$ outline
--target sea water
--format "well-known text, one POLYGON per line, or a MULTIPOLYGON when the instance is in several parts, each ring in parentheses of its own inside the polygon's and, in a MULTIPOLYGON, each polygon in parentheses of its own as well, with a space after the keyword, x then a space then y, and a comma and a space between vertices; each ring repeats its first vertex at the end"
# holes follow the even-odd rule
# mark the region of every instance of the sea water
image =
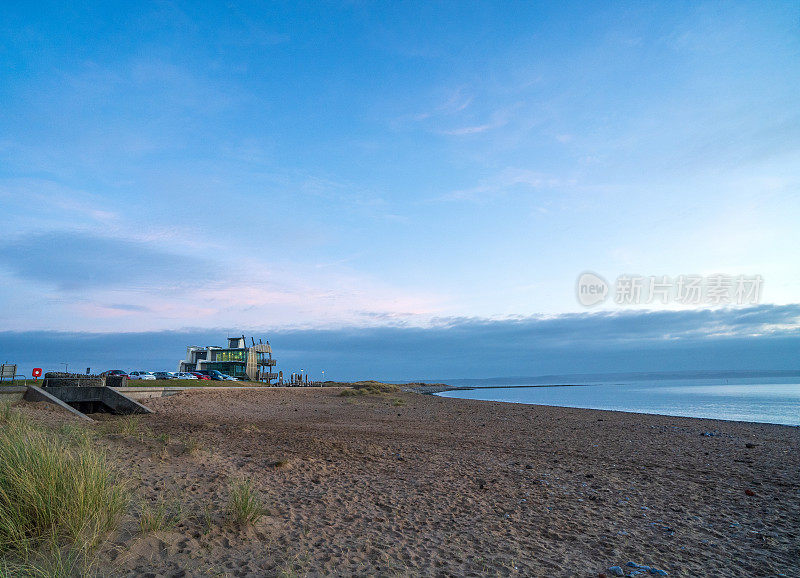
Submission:
POLYGON ((800 378, 761 378, 671 379, 649 379, 611 382, 598 381, 572 386, 544 386, 540 385, 479 387, 475 389, 443 392, 437 395, 447 397, 541 405, 610 410, 654 414, 780 424, 800 426, 800 378))

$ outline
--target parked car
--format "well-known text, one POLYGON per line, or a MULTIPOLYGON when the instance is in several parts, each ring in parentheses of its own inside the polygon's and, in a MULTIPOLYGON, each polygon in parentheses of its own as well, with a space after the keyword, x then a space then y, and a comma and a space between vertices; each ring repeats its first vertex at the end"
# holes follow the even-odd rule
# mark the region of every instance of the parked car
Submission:
POLYGON ((121 370, 108 370, 102 373, 99 375, 104 376, 120 376, 125 378, 129 378, 128 374, 125 371, 121 370))
POLYGON ((161 380, 165 380, 174 379, 174 376, 169 372, 162 371, 158 371, 153 373, 156 379, 161 380))
POLYGON ((193 375, 198 379, 201 380, 211 380, 211 378, 207 375, 205 375, 199 372, 189 372, 193 375))
POLYGON ((133 371, 129 373, 129 380, 154 380, 157 378, 152 373, 144 371, 133 371))
POLYGON ((183 379, 198 380, 197 376, 192 373, 188 372, 174 372, 173 375, 178 379, 183 379))
POLYGON ((217 381, 224 381, 225 379, 222 373, 217 370, 200 370, 194 373, 196 373, 207 376, 209 379, 217 381))

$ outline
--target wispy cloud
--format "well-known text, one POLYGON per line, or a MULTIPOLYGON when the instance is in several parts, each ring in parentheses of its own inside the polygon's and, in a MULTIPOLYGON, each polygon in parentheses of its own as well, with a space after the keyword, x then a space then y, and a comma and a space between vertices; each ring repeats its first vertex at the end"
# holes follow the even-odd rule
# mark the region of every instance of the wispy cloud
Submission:
POLYGON ((35 215, 39 227, 48 228, 54 224, 67 222, 93 226, 108 226, 116 224, 121 217, 111 202, 99 195, 83 190, 65 185, 53 179, 28 177, 0 179, 0 197, 9 221, 5 229, 6 237, 14 232, 15 227, 28 227, 30 215, 35 215))
POLYGON ((495 110, 484 111, 476 103, 476 96, 471 94, 464 86, 450 91, 449 95, 440 103, 427 110, 402 116, 397 122, 402 125, 410 122, 433 134, 448 136, 464 136, 477 135, 504 127, 511 121, 512 112, 520 106, 515 104, 495 110))
POLYGON ((454 115, 467 109, 473 102, 474 96, 468 94, 464 86, 459 88, 452 90, 445 100, 428 111, 415 113, 405 117, 415 121, 423 121, 434 117, 454 115))
MULTIPOLYGON (((437 128, 434 130, 440 134, 451 136, 467 136, 480 134, 502 128, 509 124, 512 120, 515 110, 519 108, 519 104, 515 104, 491 112, 487 121, 475 123, 449 128, 437 128)), ((472 114, 471 117, 473 119, 478 115, 472 114)))
POLYGON ((477 185, 473 187, 449 192, 439 196, 436 200, 451 201, 460 201, 483 202, 494 200, 499 196, 521 191, 526 192, 574 185, 575 181, 571 179, 566 179, 527 169, 514 167, 507 167, 495 175, 485 178, 477 185))
POLYGON ((483 133, 506 125, 508 121, 505 119, 500 119, 488 123, 477 125, 463 127, 441 131, 442 134, 454 136, 465 136, 483 133))

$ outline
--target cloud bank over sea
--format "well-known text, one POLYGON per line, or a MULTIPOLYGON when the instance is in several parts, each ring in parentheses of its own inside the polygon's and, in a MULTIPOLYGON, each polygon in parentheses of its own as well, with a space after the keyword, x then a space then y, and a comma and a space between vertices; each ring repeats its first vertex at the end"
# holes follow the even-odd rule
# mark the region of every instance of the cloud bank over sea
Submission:
POLYGON ((372 378, 390 380, 481 378, 500 376, 530 376, 556 374, 725 370, 797 370, 800 357, 800 304, 766 305, 735 309, 713 309, 674 311, 630 311, 568 314, 497 319, 475 318, 438 318, 427 326, 346 327, 271 331, 263 328, 233 329, 185 329, 174 331, 107 333, 33 331, 0 333, 0 349, 3 361, 16 362, 27 375, 33 366, 56 370, 68 361, 71 370, 140 369, 175 370, 188 345, 223 345, 226 336, 243 333, 269 339, 280 368, 285 372, 305 370, 313 379, 320 379, 322 370, 328 379, 359 379, 372 378))

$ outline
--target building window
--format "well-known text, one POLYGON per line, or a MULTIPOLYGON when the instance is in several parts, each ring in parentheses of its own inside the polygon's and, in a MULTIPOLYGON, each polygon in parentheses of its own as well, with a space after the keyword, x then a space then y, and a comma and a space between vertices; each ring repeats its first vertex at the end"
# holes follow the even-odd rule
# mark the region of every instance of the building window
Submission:
POLYGON ((222 361, 226 362, 230 361, 237 362, 242 362, 246 361, 247 356, 245 351, 240 351, 234 350, 232 351, 218 351, 215 357, 215 361, 222 361))

